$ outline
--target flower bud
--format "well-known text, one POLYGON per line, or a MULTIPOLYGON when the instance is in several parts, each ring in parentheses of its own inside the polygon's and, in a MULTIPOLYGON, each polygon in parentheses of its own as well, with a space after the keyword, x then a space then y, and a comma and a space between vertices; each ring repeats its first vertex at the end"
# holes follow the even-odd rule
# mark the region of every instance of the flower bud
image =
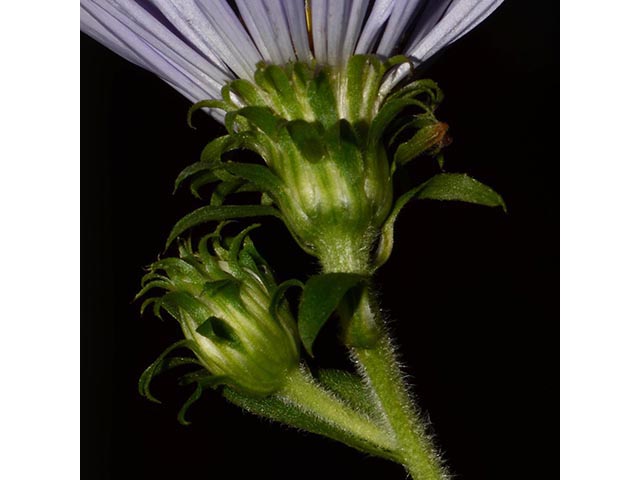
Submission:
POLYGON ((154 288, 164 290, 163 296, 147 301, 154 304, 157 312, 161 307, 179 322, 188 346, 206 371, 199 376, 209 380, 209 384, 225 384, 250 395, 261 396, 270 394, 279 390, 289 372, 298 365, 299 353, 295 323, 286 303, 278 298, 277 288, 268 266, 257 252, 246 234, 251 227, 227 243, 229 248, 222 246, 219 231, 202 239, 196 253, 186 243, 180 246, 180 258, 163 258, 151 266, 151 271, 143 280, 141 295, 154 288), (210 253, 210 243, 214 246, 215 254, 210 253))

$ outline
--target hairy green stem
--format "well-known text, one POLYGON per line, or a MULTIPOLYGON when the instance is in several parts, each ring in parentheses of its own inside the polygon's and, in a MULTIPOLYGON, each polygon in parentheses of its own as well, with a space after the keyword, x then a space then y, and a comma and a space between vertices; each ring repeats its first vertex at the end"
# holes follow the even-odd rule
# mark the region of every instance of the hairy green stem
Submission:
POLYGON ((376 420, 339 398, 316 381, 303 365, 290 373, 284 386, 278 393, 262 398, 253 397, 229 388, 224 389, 224 396, 234 404, 254 414, 297 428, 333 439, 364 452, 396 462, 401 462, 394 436, 388 429, 386 424, 376 420))
MULTIPOLYGON (((353 360, 367 384, 375 401, 382 412, 396 440, 400 461, 409 472, 414 480, 442 480, 449 478, 425 432, 426 426, 412 400, 395 355, 392 342, 376 307, 371 300, 371 294, 365 287, 350 318, 343 318, 345 329, 345 342, 350 348, 353 360)), ((353 251, 340 255, 340 262, 336 262, 335 258, 327 257, 322 258, 323 269, 325 273, 339 271, 350 273, 360 273, 363 260, 362 251, 353 251)))
POLYGON ((283 388, 277 395, 284 400, 312 414, 323 422, 330 424, 359 441, 389 452, 396 450, 396 446, 391 434, 362 413, 354 410, 342 402, 334 395, 318 384, 305 368, 300 368, 292 372, 283 388))
POLYGON ((412 402, 394 353, 391 341, 387 334, 383 333, 377 344, 374 348, 359 348, 355 347, 351 349, 353 357, 363 375, 368 383, 396 438, 402 462, 412 476, 414 480, 441 480, 447 478, 444 469, 441 465, 436 453, 425 433, 425 426, 412 402))

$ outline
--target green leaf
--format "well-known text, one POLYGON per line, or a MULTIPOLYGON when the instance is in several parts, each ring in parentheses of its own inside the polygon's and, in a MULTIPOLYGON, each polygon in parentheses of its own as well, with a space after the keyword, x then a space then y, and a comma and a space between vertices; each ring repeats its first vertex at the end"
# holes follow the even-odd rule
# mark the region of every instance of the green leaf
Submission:
POLYGON ((182 340, 173 344, 162 352, 151 365, 144 370, 139 379, 138 384, 138 390, 140 394, 149 400, 156 403, 161 403, 158 399, 153 396, 150 391, 150 383, 153 378, 162 372, 179 365, 183 365, 189 363, 200 365, 198 361, 194 359, 188 359, 184 357, 179 357, 176 359, 165 359, 171 352, 179 348, 190 348, 191 340, 182 340))
POLYGON ((442 173, 435 176, 399 197, 381 229, 381 233, 374 264, 374 269, 380 268, 388 259, 393 247, 394 225, 397 217, 406 204, 415 197, 421 199, 452 200, 463 201, 492 207, 501 206, 506 213, 506 207, 502 197, 490 188, 465 174, 442 173))
POLYGON ((420 190, 416 198, 423 199, 459 201, 492 207, 501 207, 506 213, 506 206, 501 196, 489 187, 465 174, 453 173, 443 173, 435 176, 428 180, 420 190))
POLYGON ((358 285, 366 281, 366 277, 357 274, 334 272, 311 277, 304 287, 299 309, 299 333, 303 344, 308 353, 312 356, 312 346, 319 332, 331 315, 336 309, 348 291, 358 285))
POLYGON ((385 221, 381 229, 381 232, 373 267, 377 269, 387 261, 391 254, 393 248, 394 236, 394 227, 396 219, 402 209, 421 189, 425 184, 426 182, 402 195, 395 202, 393 209, 385 221))
POLYGON ((280 218, 280 213, 275 209, 271 207, 259 205, 225 205, 221 206, 207 206, 199 208, 185 216, 176 223, 171 232, 165 246, 166 250, 176 238, 187 230, 201 224, 209 222, 240 218, 263 216, 271 215, 280 218))

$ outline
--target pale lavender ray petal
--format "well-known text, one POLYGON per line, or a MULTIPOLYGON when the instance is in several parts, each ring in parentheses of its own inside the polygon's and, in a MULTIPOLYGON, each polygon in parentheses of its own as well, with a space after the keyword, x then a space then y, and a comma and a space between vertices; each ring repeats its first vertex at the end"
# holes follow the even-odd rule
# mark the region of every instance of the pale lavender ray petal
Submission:
POLYGON ((216 33, 216 38, 211 40, 215 45, 219 45, 227 50, 221 49, 219 53, 227 65, 241 78, 252 79, 257 65, 263 58, 250 36, 235 13, 226 1, 214 0, 195 0, 201 10, 206 16, 216 33))
MULTIPOLYGON (((406 55, 415 60, 418 65, 426 60, 470 30, 470 27, 479 24, 478 19, 484 19, 501 4, 503 0, 454 0, 438 23, 412 48, 407 51, 406 55)), ((408 65, 402 65, 387 77, 381 88, 383 95, 387 92, 407 75, 410 69, 408 65)))
POLYGON ((149 0, 167 19, 174 28, 209 60, 230 76, 233 74, 218 55, 217 51, 212 49, 208 39, 212 32, 202 14, 192 0, 181 0, 177 6, 172 0, 149 0))
POLYGON ((381 34, 384 26, 392 11, 396 0, 376 0, 366 22, 359 39, 355 51, 356 54, 361 54, 372 53, 375 43, 381 34))
POLYGON ((328 27, 327 23, 328 11, 328 0, 311 0, 311 27, 313 42, 314 55, 317 61, 322 64, 327 64, 328 60, 327 43, 328 27))
POLYGON ((193 76, 206 81, 222 84, 230 79, 229 75, 218 67, 210 62, 175 34, 143 8, 131 1, 89 1, 85 4, 99 5, 106 15, 116 20, 126 28, 122 32, 135 43, 140 39, 152 46, 173 62, 177 67, 193 76))
POLYGON ((469 30, 472 25, 477 25, 479 19, 484 19, 502 3, 502 0, 454 0, 449 7, 439 22, 420 40, 413 46, 408 49, 408 55, 423 62, 442 48, 451 43, 469 30))
POLYGON ((354 0, 352 4, 351 9, 347 17, 348 23, 343 43, 342 52, 342 62, 344 63, 348 58, 354 54, 355 47, 360 35, 363 25, 365 16, 369 6, 369 0, 354 0))
POLYGON ((385 27, 384 33, 375 52, 384 56, 391 56, 398 44, 400 37, 406 33, 408 24, 414 19, 420 7, 423 7, 425 2, 422 0, 404 0, 394 4, 393 8, 385 27))
POLYGON ((159 76, 191 99, 205 99, 219 96, 221 86, 228 78, 224 73, 208 62, 144 9, 136 10, 140 6, 128 4, 125 8, 120 8, 110 2, 99 2, 86 0, 81 3, 87 13, 102 26, 102 31, 107 31, 109 36, 117 38, 119 47, 116 53, 129 52, 126 58, 133 56, 143 61, 143 66, 159 76))
MULTIPOLYGON (((168 59, 164 58, 165 62, 168 66, 163 67, 164 72, 157 75, 175 90, 193 103, 214 98, 221 98, 220 89, 217 85, 212 92, 210 88, 203 87, 192 82, 187 77, 186 82, 183 74, 179 71, 172 72, 170 68, 171 63, 168 59)), ((205 108, 204 111, 220 123, 224 123, 225 112, 218 109, 205 108)), ((163 57, 162 53, 158 52, 158 57, 163 57)))
POLYGON ((235 0, 247 28, 263 57, 270 63, 283 64, 296 58, 283 5, 279 1, 235 0))
POLYGON ((348 25, 348 16, 351 9, 352 0, 329 0, 327 7, 327 62, 331 65, 341 66, 343 62, 342 55, 342 48, 344 44, 344 39, 348 25))
POLYGON ((281 0, 285 10, 292 41, 298 61, 310 62, 313 57, 309 43, 309 36, 307 31, 306 14, 306 9, 304 0, 281 0))
MULTIPOLYGON (((245 42, 236 45, 237 49, 233 52, 226 41, 217 31, 214 24, 209 21, 208 14, 199 6, 195 0, 151 0, 181 34, 196 47, 211 61, 223 70, 228 72, 229 76, 240 76, 251 79, 257 58, 253 61, 253 65, 245 59, 258 56, 252 41, 247 36, 245 42)), ((231 15, 235 17, 234 12, 230 11, 231 15)))
POLYGON ((452 2, 452 0, 429 0, 417 23, 415 28, 405 49, 407 51, 415 47, 416 43, 427 35, 431 30, 441 19, 452 2))
POLYGON ((491 7, 486 9, 482 14, 478 16, 476 20, 472 23, 468 25, 448 43, 452 43, 456 41, 460 38, 465 35, 472 30, 478 25, 484 21, 500 4, 503 0, 499 2, 494 3, 491 7))
POLYGON ((97 20, 93 16, 89 10, 81 3, 81 31, 122 57, 131 62, 147 70, 151 70, 151 66, 141 57, 107 29, 97 20))

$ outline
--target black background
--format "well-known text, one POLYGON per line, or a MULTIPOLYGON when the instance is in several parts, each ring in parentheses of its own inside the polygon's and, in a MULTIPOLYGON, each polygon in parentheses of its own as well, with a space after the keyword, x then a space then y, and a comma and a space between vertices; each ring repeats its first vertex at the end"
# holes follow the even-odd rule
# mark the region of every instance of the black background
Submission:
MULTIPOLYGON (((447 96, 437 116, 450 124, 454 143, 445 150, 448 171, 467 172, 501 192, 510 212, 466 205, 414 202, 398 219, 394 254, 375 278, 420 407, 429 414, 437 440, 453 473, 460 479, 549 478, 557 473, 558 318, 558 15, 556 2, 510 2, 433 62, 425 73, 439 83, 447 96)), ((150 73, 129 64, 84 35, 81 40, 82 192, 82 472, 87 479, 263 478, 276 479, 372 478, 385 479, 406 478, 402 468, 316 436, 295 432, 245 414, 211 391, 190 410, 191 427, 179 426, 174 415, 191 391, 177 386, 170 374, 154 383, 155 393, 165 401, 159 406, 137 396, 137 377, 160 351, 178 338, 176 324, 137 314, 139 305, 132 303, 143 269, 160 254, 165 237, 175 221, 198 204, 185 190, 172 197, 172 181, 182 168, 196 160, 203 145, 223 131, 214 121, 199 115, 197 131, 188 128, 184 119, 190 103, 150 73)), ((281 225, 266 221, 254 239, 265 256, 277 267, 280 280, 311 275, 317 268, 312 259, 299 252, 281 225)), ((322 352, 337 350, 329 330, 318 339, 322 352)), ((431 169, 426 159, 412 168, 412 178, 431 169)), ((342 357, 333 355, 328 363, 338 364, 342 357)))

